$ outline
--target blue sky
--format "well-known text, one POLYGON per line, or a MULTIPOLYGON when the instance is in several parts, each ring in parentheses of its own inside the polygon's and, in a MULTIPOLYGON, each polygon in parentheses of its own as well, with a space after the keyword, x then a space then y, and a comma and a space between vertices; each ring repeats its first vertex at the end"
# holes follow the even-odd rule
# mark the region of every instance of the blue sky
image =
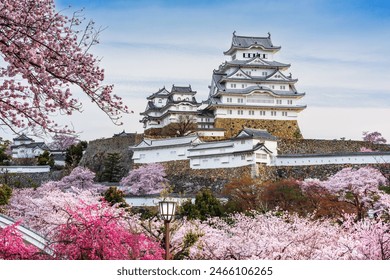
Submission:
POLYGON ((100 37, 100 43, 92 52, 102 58, 101 66, 106 69, 106 82, 115 84, 115 92, 124 98, 129 107, 136 112, 131 115, 124 115, 124 127, 117 127, 110 122, 105 115, 85 100, 82 119, 79 114, 60 122, 72 122, 75 129, 81 132, 81 138, 88 140, 109 136, 122 130, 142 132, 139 112, 143 111, 146 105, 145 97, 165 86, 169 88, 173 85, 190 85, 198 92, 197 100, 206 100, 212 71, 228 58, 222 53, 229 48, 233 31, 240 35, 266 36, 271 31, 273 43, 282 47, 275 60, 293 65, 290 70, 294 78, 298 78, 297 89, 308 94, 302 101, 309 106, 301 115, 298 120, 305 138, 316 138, 335 139, 343 137, 350 139, 361 139, 362 131, 379 130, 390 142, 390 126, 386 123, 390 116, 390 1, 298 1, 277 0, 237 1, 200 0, 196 1, 114 1, 56 0, 57 8, 67 14, 83 7, 86 19, 93 19, 97 25, 106 28, 100 37))

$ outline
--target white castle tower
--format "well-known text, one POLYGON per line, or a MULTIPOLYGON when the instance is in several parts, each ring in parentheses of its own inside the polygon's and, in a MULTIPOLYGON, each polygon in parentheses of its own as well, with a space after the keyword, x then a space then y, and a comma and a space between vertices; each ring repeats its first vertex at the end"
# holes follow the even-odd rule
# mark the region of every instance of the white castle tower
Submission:
POLYGON ((270 34, 266 37, 259 37, 237 36, 234 31, 231 47, 223 53, 231 58, 223 63, 213 72, 209 96, 206 106, 201 106, 207 111, 212 111, 214 115, 214 128, 225 128, 225 137, 230 137, 244 127, 248 127, 264 129, 277 136, 285 138, 292 138, 301 137, 297 121, 298 113, 307 107, 299 103, 304 94, 297 91, 295 85, 298 80, 293 78, 291 74, 284 73, 289 69, 290 64, 281 63, 274 60, 274 56, 282 47, 273 45, 270 34))

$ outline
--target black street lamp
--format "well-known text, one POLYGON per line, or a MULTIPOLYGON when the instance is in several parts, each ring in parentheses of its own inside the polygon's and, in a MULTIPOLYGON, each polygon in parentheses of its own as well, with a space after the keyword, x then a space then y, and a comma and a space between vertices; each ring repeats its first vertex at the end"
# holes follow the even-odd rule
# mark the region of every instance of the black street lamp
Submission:
POLYGON ((170 222, 172 221, 175 215, 176 209, 176 202, 174 201, 165 201, 165 200, 159 202, 159 212, 161 217, 164 221, 165 233, 165 259, 168 260, 170 259, 170 254, 169 249, 170 251, 169 228, 170 222))

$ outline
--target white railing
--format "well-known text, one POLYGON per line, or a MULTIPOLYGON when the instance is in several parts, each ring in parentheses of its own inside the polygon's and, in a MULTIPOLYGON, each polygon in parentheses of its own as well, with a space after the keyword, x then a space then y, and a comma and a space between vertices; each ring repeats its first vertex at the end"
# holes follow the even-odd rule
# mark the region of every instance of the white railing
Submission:
MULTIPOLYGON (((23 226, 19 225, 16 228, 22 235, 23 240, 43 251, 51 255, 54 253, 46 246, 48 245, 48 241, 44 238, 35 232, 23 226)), ((15 222, 14 220, 4 215, 0 214, 0 227, 3 228, 14 224, 15 222)))
POLYGON ((46 165, 41 165, 43 166, 0 166, 0 173, 7 173, 5 172, 12 173, 46 173, 50 172, 50 166, 46 165))

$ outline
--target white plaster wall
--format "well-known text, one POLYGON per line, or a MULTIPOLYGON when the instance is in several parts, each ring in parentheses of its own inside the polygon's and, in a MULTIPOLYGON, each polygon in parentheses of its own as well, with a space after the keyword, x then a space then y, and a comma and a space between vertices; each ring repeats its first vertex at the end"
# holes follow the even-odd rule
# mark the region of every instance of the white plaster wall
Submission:
POLYGON ((15 173, 45 173, 50 171, 50 166, 46 166, 48 165, 44 166, 2 166, 0 169, 0 173, 6 173, 4 172, 15 173))
POLYGON ((157 148, 149 149, 135 150, 133 156, 134 163, 144 164, 151 163, 171 161, 180 160, 187 160, 187 151, 191 146, 181 146, 179 147, 171 147, 157 148))
POLYGON ((192 169, 205 169, 222 168, 226 168, 239 167, 254 164, 254 156, 252 155, 241 157, 241 155, 218 155, 213 157, 191 158, 190 161, 190 165, 192 169))
POLYGON ((223 108, 220 108, 216 109, 215 114, 216 118, 221 118, 244 119, 253 119, 286 120, 293 120, 297 118, 298 113, 293 111, 288 110, 284 111, 287 112, 287 116, 283 116, 282 113, 283 111, 279 110, 275 110, 276 114, 276 116, 272 116, 271 113, 272 110, 260 109, 241 109, 239 110, 243 110, 243 114, 241 115, 237 114, 239 109, 231 109, 232 110, 232 114, 228 114, 228 109, 223 108), (254 115, 250 115, 248 111, 255 111, 254 115), (261 115, 260 113, 261 111, 265 111, 265 115, 261 115))
POLYGON ((365 164, 390 163, 390 155, 386 154, 380 155, 374 155, 366 154, 362 153, 361 155, 350 155, 324 156, 320 156, 290 157, 284 157, 280 156, 275 158, 274 162, 271 163, 272 166, 301 166, 314 165, 337 164, 365 164))

